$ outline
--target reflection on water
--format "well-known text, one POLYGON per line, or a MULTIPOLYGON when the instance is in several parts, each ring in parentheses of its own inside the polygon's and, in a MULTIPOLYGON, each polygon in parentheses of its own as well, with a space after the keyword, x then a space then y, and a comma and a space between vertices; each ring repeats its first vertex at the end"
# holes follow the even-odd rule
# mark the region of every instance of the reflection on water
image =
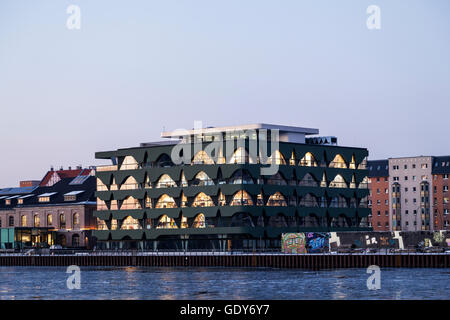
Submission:
POLYGON ((367 279, 370 275, 366 273, 366 269, 345 269, 316 271, 300 270, 291 270, 263 268, 246 269, 242 268, 183 268, 99 267, 81 267, 81 290, 69 290, 66 286, 67 277, 66 268, 58 267, 0 267, 0 299, 172 299, 449 299, 450 282, 448 269, 381 269, 381 290, 368 290, 366 286, 367 279))

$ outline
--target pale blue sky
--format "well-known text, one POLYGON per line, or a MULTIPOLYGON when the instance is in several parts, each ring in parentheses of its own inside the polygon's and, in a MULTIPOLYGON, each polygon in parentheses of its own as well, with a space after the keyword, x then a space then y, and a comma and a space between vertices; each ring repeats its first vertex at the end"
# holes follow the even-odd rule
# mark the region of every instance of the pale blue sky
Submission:
POLYGON ((372 159, 400 156, 450 154, 449 130, 450 104, 450 0, 402 0, 392 1, 370 0, 313 1, 285 0, 163 0, 154 1, 70 0, 0 0, 0 100, 1 112, 0 139, 0 187, 15 186, 19 180, 40 179, 49 167, 103 164, 93 158, 95 152, 137 145, 141 142, 157 140, 162 129, 191 128, 194 120, 201 120, 208 126, 263 122, 319 128, 322 135, 337 135, 341 145, 368 147, 372 159), (67 8, 71 3, 81 7, 81 30, 70 31, 66 28, 67 8), (368 30, 366 9, 371 3, 381 7, 381 30, 368 30))

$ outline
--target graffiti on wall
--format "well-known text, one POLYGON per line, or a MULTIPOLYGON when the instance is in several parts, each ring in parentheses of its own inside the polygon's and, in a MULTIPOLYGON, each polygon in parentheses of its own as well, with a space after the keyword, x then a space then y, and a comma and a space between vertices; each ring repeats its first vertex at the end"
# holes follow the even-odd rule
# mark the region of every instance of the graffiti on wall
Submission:
POLYGON ((306 253, 306 238, 304 233, 283 233, 282 236, 282 252, 285 253, 294 253, 301 254, 306 253))
POLYGON ((329 245, 330 233, 320 233, 310 232, 308 233, 286 233, 282 234, 282 252, 287 253, 313 253, 318 252, 329 251, 329 245))

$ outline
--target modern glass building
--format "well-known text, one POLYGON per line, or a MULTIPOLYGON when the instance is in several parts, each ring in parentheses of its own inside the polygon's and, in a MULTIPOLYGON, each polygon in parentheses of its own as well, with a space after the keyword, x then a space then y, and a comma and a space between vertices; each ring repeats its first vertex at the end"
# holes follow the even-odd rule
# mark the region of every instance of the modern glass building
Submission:
POLYGON ((174 249, 184 250, 203 249, 228 250, 232 249, 279 248, 282 233, 348 231, 368 231, 367 218, 370 211, 367 206, 368 192, 366 162, 368 149, 337 146, 337 139, 333 137, 309 137, 320 133, 317 129, 261 124, 252 125, 162 132, 162 137, 171 139, 165 142, 144 143, 137 147, 96 153, 96 158, 111 160, 111 165, 97 167, 97 211, 93 212, 97 219, 98 228, 93 234, 97 239, 97 245, 105 248, 174 249))

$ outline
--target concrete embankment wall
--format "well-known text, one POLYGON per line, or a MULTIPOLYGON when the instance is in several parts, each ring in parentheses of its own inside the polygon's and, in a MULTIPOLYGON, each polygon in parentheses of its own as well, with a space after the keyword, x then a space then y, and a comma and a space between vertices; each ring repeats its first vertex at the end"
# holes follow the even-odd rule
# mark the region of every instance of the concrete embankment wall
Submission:
POLYGON ((140 266, 145 267, 149 266, 156 267, 261 267, 315 269, 360 268, 365 268, 371 265, 376 265, 380 267, 407 268, 450 268, 450 254, 306 254, 302 255, 292 254, 279 254, 275 255, 263 254, 201 255, 177 255, 160 255, 89 255, 82 256, 72 255, 48 256, 20 256, 16 255, 0 256, 0 266, 67 266, 71 265, 84 266, 140 266))

